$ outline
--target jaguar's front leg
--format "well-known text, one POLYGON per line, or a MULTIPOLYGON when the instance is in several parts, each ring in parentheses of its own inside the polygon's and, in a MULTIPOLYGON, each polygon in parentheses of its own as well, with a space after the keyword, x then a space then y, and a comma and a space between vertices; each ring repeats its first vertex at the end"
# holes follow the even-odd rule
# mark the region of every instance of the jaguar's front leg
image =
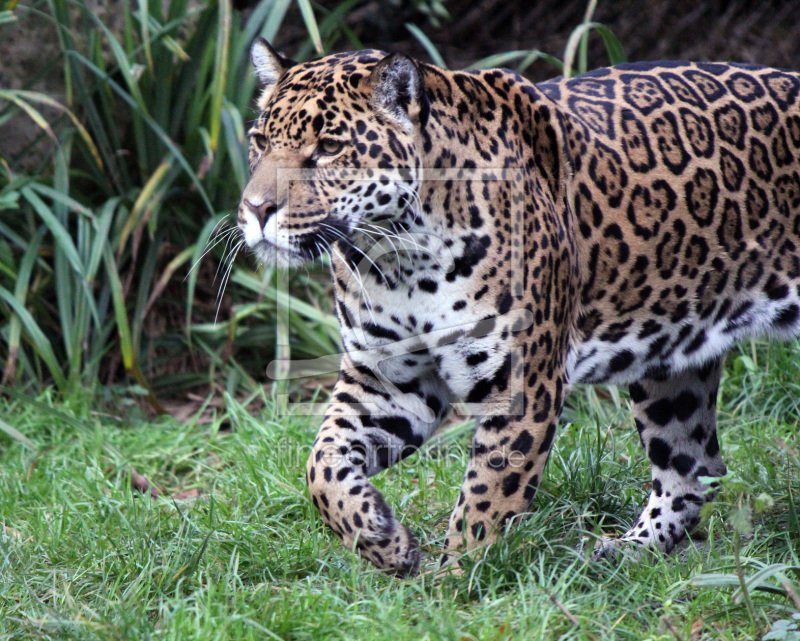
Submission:
POLYGON ((402 394, 402 398, 395 398, 364 368, 355 368, 346 356, 327 411, 307 464, 308 485, 313 502, 326 522, 348 548, 355 549, 378 567, 388 569, 400 575, 414 573, 419 569, 420 553, 417 540, 409 528, 399 522, 379 492, 367 479, 417 450, 437 427, 448 406, 445 394, 440 385, 430 380, 416 380, 413 385, 405 384, 405 388, 413 387, 414 391, 402 394), (434 412, 434 421, 425 421, 425 406, 434 412))
POLYGON ((491 542, 502 527, 515 515, 528 511, 537 489, 554 439, 566 389, 564 374, 561 366, 545 366, 539 369, 536 361, 528 363, 523 377, 508 386, 511 392, 509 412, 483 416, 476 432, 460 495, 450 518, 446 547, 447 551, 456 551, 462 548, 464 541, 468 550, 491 542))

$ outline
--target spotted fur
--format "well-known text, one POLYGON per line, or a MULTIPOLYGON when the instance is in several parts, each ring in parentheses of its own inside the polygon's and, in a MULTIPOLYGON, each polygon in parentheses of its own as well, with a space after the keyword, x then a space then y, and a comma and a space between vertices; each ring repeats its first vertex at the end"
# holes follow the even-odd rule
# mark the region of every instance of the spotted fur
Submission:
POLYGON ((701 504, 710 497, 700 479, 725 474, 715 427, 715 405, 723 355, 739 339, 762 334, 785 340, 800 335, 800 75, 751 65, 668 62, 623 65, 535 85, 509 70, 447 71, 397 55, 363 50, 296 65, 259 40, 252 55, 264 89, 250 140, 251 177, 239 208, 239 225, 248 244, 261 258, 287 267, 328 252, 346 355, 307 467, 310 493, 324 520, 345 543, 379 566, 403 574, 419 569, 418 542, 367 479, 423 445, 458 398, 477 410, 479 420, 463 486, 448 526, 447 549, 485 545, 512 518, 529 510, 551 448, 567 388, 584 382, 629 385, 637 429, 652 466, 652 491, 645 512, 622 540, 669 552, 697 523, 701 504), (376 238, 394 251, 372 253, 376 238))

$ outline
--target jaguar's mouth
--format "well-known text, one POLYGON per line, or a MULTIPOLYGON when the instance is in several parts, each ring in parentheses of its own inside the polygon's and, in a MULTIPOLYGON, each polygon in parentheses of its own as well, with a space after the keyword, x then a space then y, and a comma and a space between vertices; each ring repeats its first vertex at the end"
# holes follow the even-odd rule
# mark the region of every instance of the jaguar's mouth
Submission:
POLYGON ((253 212, 240 208, 238 223, 245 244, 255 255, 260 262, 267 265, 285 269, 299 266, 307 262, 310 258, 290 235, 280 231, 277 224, 279 213, 275 213, 264 223, 257 218, 253 212))
MULTIPOLYGON (((295 221, 290 220, 283 225, 278 225, 278 219, 287 215, 285 211, 279 211, 270 216, 263 224, 250 210, 240 208, 238 222, 244 242, 262 263, 281 268, 289 268, 296 267, 315 260, 328 251, 338 241, 342 241, 347 245, 352 244, 347 223, 339 219, 332 213, 323 215, 319 212, 313 212, 319 219, 313 223, 305 225, 300 233, 293 233, 288 228, 301 226, 295 221)), ((302 215, 295 214, 298 219, 307 220, 312 214, 306 213, 302 215)))
POLYGON ((305 256, 303 252, 295 249, 290 249, 278 246, 269 240, 265 238, 251 246, 259 261, 267 265, 285 269, 297 267, 309 261, 311 257, 305 256))

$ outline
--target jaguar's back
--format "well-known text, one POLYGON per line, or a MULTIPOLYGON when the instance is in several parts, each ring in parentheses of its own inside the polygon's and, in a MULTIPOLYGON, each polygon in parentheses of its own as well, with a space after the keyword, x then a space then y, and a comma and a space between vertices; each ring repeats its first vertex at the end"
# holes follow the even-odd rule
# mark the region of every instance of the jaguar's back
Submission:
POLYGON ((538 89, 561 107, 566 141, 565 150, 574 174, 574 212, 582 275, 577 321, 582 344, 574 355, 570 377, 573 382, 633 382, 649 372, 677 370, 701 364, 724 353, 738 338, 766 333, 784 340, 800 332, 800 75, 757 66, 678 62, 622 65, 593 72, 567 82, 538 84, 538 89))

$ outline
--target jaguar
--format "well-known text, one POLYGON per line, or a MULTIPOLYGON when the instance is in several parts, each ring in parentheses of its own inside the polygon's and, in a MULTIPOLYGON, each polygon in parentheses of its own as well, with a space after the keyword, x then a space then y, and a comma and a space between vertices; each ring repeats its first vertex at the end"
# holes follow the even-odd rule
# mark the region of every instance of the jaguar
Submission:
POLYGON ((369 479, 420 448, 455 405, 477 417, 461 491, 449 520, 442 556, 451 563, 466 551, 488 544, 529 510, 552 447, 568 389, 579 384, 628 385, 634 421, 651 468, 651 491, 644 511, 627 533, 596 548, 595 556, 616 556, 623 548, 669 552, 699 523, 701 510, 726 472, 716 431, 716 403, 724 354, 737 340, 758 335, 787 341, 800 335, 800 74, 756 65, 678 61, 623 64, 535 84, 506 69, 450 71, 395 53, 366 50, 295 63, 258 38, 250 53, 260 84, 257 118, 249 132, 250 177, 239 204, 237 223, 245 243, 260 260, 286 269, 328 254, 343 345, 339 374, 306 467, 309 492, 324 521, 348 548, 398 576, 419 572, 421 555, 418 537, 398 518, 369 479))

